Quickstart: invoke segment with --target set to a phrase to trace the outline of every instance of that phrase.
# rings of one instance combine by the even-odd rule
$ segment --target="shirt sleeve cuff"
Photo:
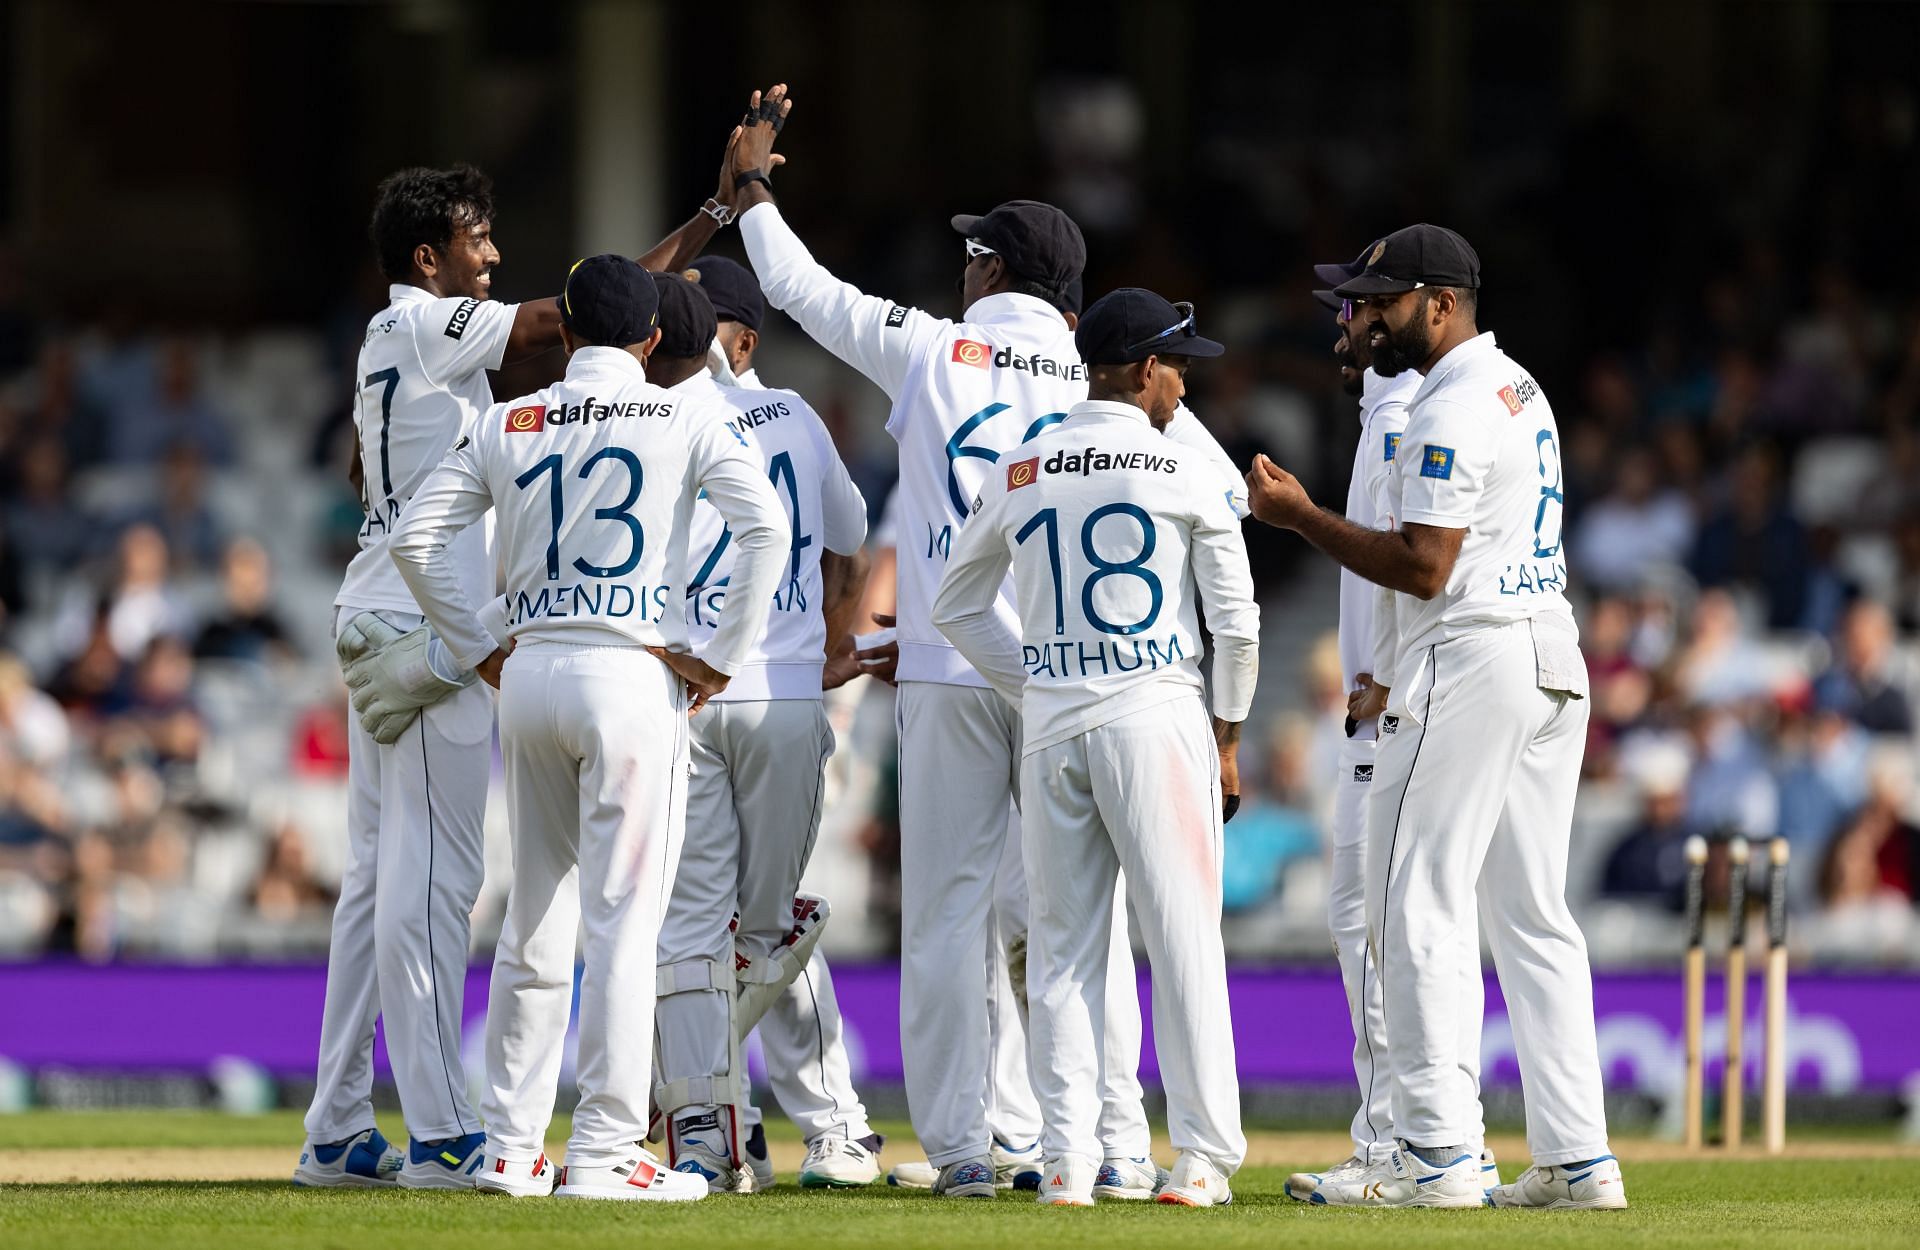
[[[1440,528],[1461,529],[1468,528],[1471,520],[1471,513],[1458,514],[1444,513],[1420,509],[1403,510],[1400,520],[1403,525],[1409,523],[1427,525]]]

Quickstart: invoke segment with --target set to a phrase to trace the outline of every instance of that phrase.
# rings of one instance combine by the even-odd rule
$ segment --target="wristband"
[[[710,197],[702,206],[699,211],[713,219],[719,227],[723,227],[731,223],[736,217],[735,211],[731,208]]]
[[[771,193],[771,183],[766,173],[756,169],[743,172],[736,176],[733,187],[736,191],[740,190],[750,183],[757,182],[764,184]]]

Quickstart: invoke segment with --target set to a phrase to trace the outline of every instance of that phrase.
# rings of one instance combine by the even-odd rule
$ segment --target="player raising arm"
[[[488,410],[419,489],[400,519],[391,550],[402,575],[457,662],[502,687],[500,723],[515,866],[489,997],[485,1113],[491,1136],[478,1184],[511,1193],[542,1193],[555,1182],[542,1154],[569,1013],[576,928],[586,932],[580,1015],[579,1104],[556,1194],[569,1197],[672,1200],[705,1196],[704,1179],[668,1171],[638,1145],[648,1126],[655,948],[662,906],[684,835],[688,753],[686,716],[740,669],[766,623],[762,605],[781,582],[789,529],[761,464],[735,432],[645,381],[643,362],[658,340],[654,277],[616,255],[577,263],[561,298],[568,376],[554,387]],[[727,520],[737,549],[735,601],[722,611],[704,661],[687,654],[684,608],[689,515],[701,491]],[[448,551],[460,532],[495,507],[513,661],[480,623]]]

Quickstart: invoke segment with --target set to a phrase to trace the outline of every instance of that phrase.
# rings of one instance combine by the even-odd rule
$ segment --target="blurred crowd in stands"
[[[341,870],[346,704],[330,657],[330,601],[358,516],[343,476],[346,346],[315,330],[181,337],[109,315],[76,330],[33,317],[11,258],[0,252],[0,957],[69,952],[86,958],[314,955],[324,948],[331,885]],[[1790,840],[1795,949],[1820,962],[1920,966],[1920,811],[1915,726],[1920,690],[1920,304],[1870,293],[1841,265],[1800,273],[1758,246],[1703,290],[1689,334],[1658,331],[1636,349],[1599,349],[1575,373],[1542,376],[1567,441],[1568,545],[1593,687],[1593,720],[1568,889],[1600,963],[1671,963],[1687,835]],[[1282,534],[1252,529],[1267,630],[1260,723],[1243,755],[1250,801],[1228,831],[1227,928],[1235,957],[1318,960],[1325,950],[1323,832],[1345,691],[1328,638],[1335,601],[1331,568]],[[1292,290],[1217,293],[1213,306],[1266,347],[1195,375],[1193,403],[1239,460],[1262,448],[1300,466],[1322,500],[1338,499],[1355,425],[1324,353],[1332,334]],[[837,854],[873,859],[864,949],[890,943],[889,771],[881,758],[850,761]],[[856,716],[879,728],[842,742],[884,757],[887,691],[870,683]],[[863,438],[845,449],[877,504],[890,448]],[[821,411],[871,410],[873,395],[819,397]],[[1725,898],[1725,853],[1716,848],[1709,893]],[[784,326],[785,365],[799,375],[799,334]],[[1285,306],[1288,320],[1259,325],[1259,309]],[[481,912],[498,911],[498,876],[492,876]]]

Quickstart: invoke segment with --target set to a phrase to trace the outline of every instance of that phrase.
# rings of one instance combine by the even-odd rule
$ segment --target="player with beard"
[[[1617,1209],[1628,1205],[1619,1164],[1608,1149],[1587,950],[1564,897],[1571,823],[1589,712],[1587,673],[1569,603],[1561,545],[1565,498],[1556,419],[1537,381],[1477,326],[1479,259],[1463,238],[1448,229],[1416,224],[1375,243],[1362,273],[1334,289],[1354,301],[1378,374],[1421,373],[1388,491],[1396,529],[1371,529],[1316,507],[1296,479],[1261,455],[1248,475],[1255,516],[1295,531],[1347,568],[1397,593],[1398,648],[1390,671],[1374,674],[1392,689],[1384,715],[1398,719],[1378,748],[1368,822],[1367,919],[1390,1029],[1395,1147],[1383,1161],[1349,1178],[1321,1183],[1309,1196],[1318,1205]],[[1486,1191],[1472,1142],[1483,1115],[1462,1055],[1479,1024],[1459,993],[1465,935],[1473,923],[1477,879],[1488,861],[1500,864],[1485,897],[1487,931],[1511,1018],[1526,1098],[1531,1167],[1513,1184]]]

